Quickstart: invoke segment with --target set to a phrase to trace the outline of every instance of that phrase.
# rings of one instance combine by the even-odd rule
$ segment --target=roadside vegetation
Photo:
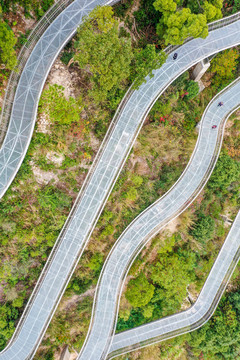
[[[165,59],[162,49],[168,44],[180,44],[188,36],[206,36],[206,21],[211,21],[221,17],[222,1],[142,1],[124,1],[114,7],[97,8],[79,29],[77,35],[65,48],[61,55],[61,69],[72,78],[73,90],[52,82],[47,84],[40,100],[37,126],[28,153],[12,185],[0,203],[1,260],[0,311],[2,318],[0,325],[0,349],[4,348],[29,297],[42,268],[75,199],[115,111],[125,92],[135,79],[134,87],[138,88],[148,73],[161,66]],[[221,53],[212,60],[212,64],[203,81],[206,88],[200,94],[198,84],[191,79],[191,72],[187,72],[174,82],[155,104],[149,114],[94,231],[90,242],[70,282],[57,312],[50,325],[36,359],[53,359],[66,344],[79,351],[89,326],[94,289],[104,261],[113,244],[131,221],[171,187],[183,171],[193,150],[197,135],[195,129],[207,104],[214,95],[239,75],[239,49],[235,48]],[[117,330],[121,331],[145,323],[188,307],[196,298],[205,280],[229,229],[223,215],[233,220],[239,205],[239,112],[229,120],[222,151],[218,163],[206,188],[190,208],[183,213],[177,221],[152,240],[139,255],[130,270],[120,308]],[[227,293],[221,303],[215,318],[201,330],[198,339],[194,334],[167,342],[129,355],[129,359],[172,359],[202,356],[198,351],[202,346],[203,354],[210,359],[219,354],[224,360],[223,345],[214,344],[211,350],[209,346],[222,325],[222,334],[228,333],[231,319],[237,332],[236,319],[239,315],[236,301],[239,291],[239,274],[237,270]],[[16,12],[20,4],[27,16],[41,16],[52,1],[27,1],[2,2],[3,16],[11,10]],[[224,15],[232,13],[237,6],[237,0],[224,6]],[[222,336],[218,342],[227,345],[231,338]],[[239,349],[238,336],[232,346]],[[15,40],[11,40],[13,52],[15,45]]]

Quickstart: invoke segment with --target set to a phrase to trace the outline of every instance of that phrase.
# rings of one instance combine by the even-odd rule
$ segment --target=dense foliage
[[[0,62],[1,66],[6,68],[7,69],[13,69],[17,62],[16,54],[14,49],[15,43],[16,45],[17,40],[13,33],[11,29],[3,19],[2,16],[2,9],[0,6],[0,50],[1,48],[0,55]]]
[[[136,78],[135,88],[138,88],[148,74],[152,75],[153,70],[160,67],[166,61],[166,55],[163,53],[157,55],[155,46],[148,44],[144,49],[132,48],[131,39],[120,34],[118,21],[114,18],[112,8],[108,6],[103,7],[98,7],[94,9],[85,21],[79,28],[78,33],[78,38],[76,46],[76,53],[74,57],[80,68],[91,74],[91,87],[89,94],[95,103],[104,102],[108,97],[113,97],[117,90],[123,88],[124,83],[128,84],[129,80],[134,81]]]
[[[70,123],[74,122],[80,122],[80,114],[83,107],[82,105],[81,98],[76,99],[71,96],[68,100],[64,95],[64,87],[54,84],[44,91],[41,97],[39,108],[40,112],[43,111],[48,114],[50,119],[53,124],[55,122],[62,125],[72,124]]]
[[[240,291],[229,293],[222,299],[218,308],[210,321],[200,329],[192,333],[189,343],[191,351],[197,358],[202,354],[204,358],[211,360],[220,359],[230,359],[234,360],[239,357],[240,345]]]
[[[79,80],[76,96],[66,98],[63,86],[51,85],[44,91],[40,104],[41,116],[46,116],[50,122],[44,132],[38,127],[26,158],[10,190],[0,202],[1,257],[2,261],[0,273],[3,287],[0,330],[0,346],[3,347],[13,331],[15,322],[28,298],[44,262],[60,231],[94,154],[89,133],[96,142],[95,135],[102,137],[117,105],[129,85],[134,81],[137,89],[145,77],[165,61],[164,55],[158,50],[168,42],[179,43],[187,36],[206,36],[206,22],[221,17],[222,1],[164,1],[142,0],[134,12],[134,21],[131,12],[132,0],[119,6],[119,16],[126,21],[122,25],[109,7],[96,9],[80,28],[78,38],[70,43],[61,58]],[[78,295],[66,300],[69,304],[54,317],[47,336],[41,359],[54,359],[53,350],[66,344],[74,344],[77,350],[81,347],[87,330],[91,312],[91,292],[95,285],[107,253],[120,234],[135,217],[164,193],[177,180],[187,162],[196,137],[194,129],[206,105],[219,85],[217,78],[223,87],[236,74],[238,53],[236,49],[215,57],[211,70],[213,74],[212,82],[214,91],[210,89],[198,95],[198,85],[189,79],[189,73],[182,75],[156,103],[116,184],[87,249],[67,289],[67,296]],[[230,137],[204,194],[180,219],[175,232],[162,234],[154,240],[133,265],[118,324],[118,330],[126,329],[177,311],[188,302],[188,292],[195,295],[199,291],[226,234],[220,215],[227,212],[233,217],[238,206],[239,172],[237,142],[238,126],[234,124]],[[217,331],[215,344],[210,329],[202,338],[201,346],[209,358],[221,357],[224,351],[220,347],[219,331],[226,335],[225,348],[230,340],[222,326]],[[27,13],[33,11],[39,16],[51,5],[52,0],[18,1],[3,2],[6,8],[17,8],[17,4],[21,4]],[[161,350],[161,357],[173,354],[183,356],[181,348]],[[194,353],[198,353],[199,343],[194,338],[190,344]],[[145,359],[158,358],[158,352],[145,352]],[[37,183],[41,177],[47,176],[47,183]],[[232,350],[236,355],[237,341]],[[10,50],[15,45],[11,39]],[[71,63],[72,57],[78,64]],[[228,66],[227,75],[223,70]],[[209,345],[203,344],[206,338]]]
[[[54,0],[4,0],[0,0],[0,4],[2,7],[4,12],[6,13],[10,11],[11,10],[15,12],[16,12],[19,5],[22,6],[27,16],[31,16],[31,11],[34,11],[37,17],[40,18],[48,9],[54,2]]]

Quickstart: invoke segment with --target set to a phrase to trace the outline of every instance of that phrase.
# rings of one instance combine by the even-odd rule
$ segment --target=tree
[[[212,238],[214,231],[214,220],[209,216],[207,216],[203,214],[199,214],[197,220],[190,231],[191,235],[201,242],[203,242],[204,243]]]
[[[205,38],[208,34],[207,20],[205,14],[192,14],[190,8],[183,8],[179,10],[177,8],[177,3],[180,1],[174,2],[173,0],[169,1],[163,0],[156,0],[153,4],[155,8],[163,13],[163,17],[160,21],[157,27],[157,34],[165,39],[166,44],[170,44],[175,45],[182,44],[186,38],[191,37],[200,37]]]
[[[211,71],[216,73],[216,75],[222,79],[230,79],[234,77],[234,73],[233,73],[236,68],[237,64],[237,60],[239,56],[238,50],[234,49],[229,49],[219,54],[212,60],[211,65]]]
[[[229,360],[238,359],[239,355],[240,341],[240,327],[239,318],[240,314],[239,309],[239,292],[236,292],[229,295],[220,302],[220,304],[212,318],[208,323],[198,330],[191,333],[189,343],[191,352],[196,356],[198,356],[202,353],[203,357],[210,360],[221,359],[227,359]]]
[[[17,41],[16,37],[15,37],[13,32],[2,18],[2,9],[0,5],[0,50],[1,48],[0,55],[0,61],[3,67],[7,69],[12,70],[15,66],[17,63],[17,59],[14,47]]]
[[[41,97],[39,107],[40,105],[40,110],[44,110],[49,116],[51,121],[61,124],[69,124],[73,122],[79,122],[80,118],[80,114],[82,110],[82,104],[81,99],[77,100],[71,97],[67,100],[64,95],[64,87],[54,84],[55,85],[50,85],[48,89],[44,91]]]
[[[1,350],[5,347],[7,339],[9,339],[12,334],[13,334],[15,325],[15,320],[17,319],[18,315],[18,310],[8,303],[5,304],[0,306],[0,350]]]
[[[138,88],[143,82],[146,82],[145,78],[148,74],[151,77],[149,78],[153,77],[153,70],[155,70],[161,67],[166,60],[167,56],[162,50],[161,54],[156,52],[156,47],[153,45],[149,44],[143,49],[136,49],[134,53],[134,58],[132,66],[132,77],[133,81],[135,78],[134,88]]]
[[[234,13],[240,10],[240,0],[234,0],[233,10],[232,8],[233,13]]]
[[[191,79],[188,83],[187,81],[186,91],[188,94],[186,95],[186,99],[189,100],[194,98],[199,92],[199,87],[198,83],[192,80]]]
[[[219,190],[226,190],[230,184],[239,179],[240,173],[240,165],[236,160],[232,159],[229,155],[225,154],[222,154],[219,158],[208,184],[208,187],[214,191]]]
[[[179,308],[183,301],[186,296],[186,289],[188,284],[193,280],[195,276],[193,270],[195,266],[196,258],[194,253],[181,250],[177,253],[162,253],[159,255],[157,263],[152,266],[151,273],[151,280],[159,287],[155,290],[154,299],[155,302],[160,300],[163,310],[162,315],[166,315],[175,311]]]
[[[156,10],[161,12],[163,13],[168,12],[166,13],[171,13],[176,11],[177,6],[176,2],[173,1],[175,0],[156,0],[153,4]]]
[[[204,10],[204,12],[206,16],[208,22],[211,22],[215,20],[221,19],[222,17],[221,7],[214,6],[214,5],[207,1],[205,1],[203,6]]]
[[[165,40],[166,44],[170,44],[175,45],[182,44],[186,38],[191,37],[197,38],[198,37],[206,38],[208,34],[207,22],[205,14],[191,14],[190,9],[186,8],[181,9],[183,10],[178,11],[167,16],[164,13],[164,23],[167,27],[166,33],[164,35]]]
[[[108,6],[96,7],[90,14],[79,28],[78,31],[76,50],[74,58],[82,69],[92,74],[91,81],[92,90],[90,92],[91,97],[97,102],[105,101],[110,91],[122,86],[120,85],[130,76],[130,66],[133,55],[131,45],[131,41],[129,38],[119,37],[118,22],[113,16],[113,12],[112,8]]]
[[[154,291],[154,286],[148,282],[147,278],[146,277],[142,272],[138,277],[129,281],[126,293],[125,295],[127,299],[133,307],[142,307],[148,304],[152,297],[153,297]]]

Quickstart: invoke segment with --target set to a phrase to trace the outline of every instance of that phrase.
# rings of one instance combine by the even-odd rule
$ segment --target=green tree
[[[6,341],[10,338],[14,331],[15,325],[15,320],[17,319],[18,315],[18,311],[12,306],[8,303],[5,304],[0,306],[0,350],[1,350],[5,347],[6,343]]]
[[[219,190],[226,190],[230,184],[238,180],[240,175],[240,165],[236,160],[232,159],[229,155],[225,154],[222,154],[219,158],[208,184],[208,187],[214,191]]]
[[[203,214],[199,214],[197,220],[192,227],[192,228],[190,231],[191,235],[197,239],[198,240],[204,243],[209,240],[213,237],[214,229],[214,220],[209,216],[207,216]]]
[[[233,14],[234,13],[240,10],[240,0],[234,0],[233,8],[232,9]]]
[[[175,12],[177,7],[177,3],[173,0],[157,0],[154,2],[154,6],[157,11],[159,11],[163,13],[170,13]]]
[[[87,265],[87,267],[88,267],[92,270],[97,274],[99,273],[102,267],[103,261],[103,255],[101,253],[97,252],[91,258]]]
[[[44,91],[41,97],[39,105],[41,111],[45,111],[49,116],[51,121],[61,124],[69,124],[73,122],[79,122],[80,118],[80,114],[82,110],[82,103],[81,99],[76,100],[75,98],[71,97],[67,100],[64,95],[64,87],[54,84],[55,85],[50,85],[48,89]]]
[[[175,45],[182,44],[186,38],[191,37],[200,37],[205,38],[208,34],[207,20],[205,14],[193,14],[189,8],[181,8],[179,11],[177,8],[177,4],[179,1],[175,2],[171,0],[170,2],[165,0],[156,0],[153,4],[155,8],[163,13],[163,17],[160,21],[157,27],[157,34],[165,39],[166,44],[171,44]]]
[[[138,88],[143,82],[146,82],[145,78],[148,74],[151,77],[149,78],[153,77],[153,70],[155,70],[161,67],[166,60],[167,56],[162,50],[161,54],[156,52],[156,48],[153,44],[149,44],[143,49],[136,49],[134,53],[134,59],[132,65],[132,79],[135,80],[134,87],[134,88]]]
[[[119,37],[118,22],[113,16],[113,12],[112,8],[108,6],[96,7],[90,14],[79,28],[78,31],[75,59],[78,63],[80,67],[86,71],[91,73],[91,83],[92,89],[90,93],[95,102],[100,102],[106,100],[109,92],[121,86],[124,81],[130,76],[130,66],[133,55],[131,45],[131,41],[129,38]]]
[[[182,44],[186,38],[191,37],[197,38],[198,37],[206,38],[208,34],[208,30],[206,16],[203,14],[191,14],[191,10],[187,8],[183,8],[183,9],[171,14],[168,16],[164,16],[164,23],[167,27],[166,33],[164,35],[165,40],[166,44],[170,44],[175,45]]]
[[[146,277],[142,272],[138,277],[129,281],[126,293],[126,295],[125,295],[127,299],[133,307],[142,307],[148,304],[152,297],[153,297],[154,291],[154,286],[148,282],[147,278]]]
[[[205,15],[206,15],[207,21],[207,22],[211,22],[215,20],[221,19],[222,17],[221,7],[222,3],[220,6],[217,4],[218,6],[214,6],[211,2],[205,1],[203,6]]]
[[[191,252],[189,253],[186,251],[181,251],[178,253],[162,253],[159,255],[157,263],[152,266],[151,273],[151,279],[158,287],[155,292],[155,300],[161,301],[161,305],[163,309],[163,315],[166,315],[167,313],[176,311],[181,306],[182,302],[186,296],[186,289],[188,284],[193,280],[195,276],[193,270],[195,266],[196,260],[195,254]]]
[[[230,79],[234,77],[234,71],[236,68],[237,64],[237,60],[239,56],[238,50],[234,49],[229,49],[216,56],[211,62],[211,71],[216,73],[216,75],[220,77],[222,79]]]
[[[215,313],[208,323],[198,330],[191,333],[189,343],[191,352],[196,356],[198,356],[202,353],[202,357],[208,359],[208,360],[223,359],[233,360],[238,359],[240,346],[240,325],[239,318],[240,314],[239,307],[239,301],[240,299],[239,292],[238,292],[227,295],[221,302]]]
[[[191,235],[201,242],[203,242],[204,243],[212,238],[214,233],[214,220],[209,216],[203,215],[205,214],[199,214],[197,220],[190,231]]]
[[[188,83],[187,81],[186,90],[189,93],[186,95],[186,99],[189,100],[194,98],[199,92],[199,87],[198,83],[192,80],[191,79]]]
[[[2,67],[4,67],[11,70],[14,68],[17,63],[17,59],[14,47],[17,41],[17,40],[13,32],[2,18],[2,9],[0,6],[0,50],[1,48],[0,55],[0,60]]]

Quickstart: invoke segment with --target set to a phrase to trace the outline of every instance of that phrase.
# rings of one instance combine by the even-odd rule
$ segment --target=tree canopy
[[[229,295],[222,300],[213,317],[203,327],[196,331],[191,333],[190,341],[188,341],[192,353],[198,357],[202,352],[202,357],[210,360],[221,359],[236,359],[239,357],[240,339],[240,324],[239,320],[240,312],[239,306],[240,302],[240,292],[236,292]]]
[[[194,253],[190,253],[183,251],[178,252],[180,253],[162,253],[159,255],[157,263],[152,267],[151,276],[151,281],[159,287],[155,292],[157,296],[156,301],[161,300],[163,309],[165,307],[167,311],[172,310],[173,312],[179,307],[183,300],[186,296],[186,289],[188,284],[193,280],[195,276],[193,271],[195,264],[196,259]]]
[[[132,79],[135,80],[134,87],[137,88],[145,81],[145,78],[148,74],[151,78],[153,75],[153,70],[160,68],[161,66],[165,61],[167,57],[165,53],[164,52],[158,53],[156,52],[156,48],[153,44],[148,44],[145,48],[141,49],[135,49],[134,54],[134,58],[132,64]]]
[[[199,214],[197,220],[193,226],[193,228],[191,231],[191,235],[201,242],[205,243],[205,242],[209,240],[213,237],[214,229],[214,220],[209,216],[207,216],[203,214]]]
[[[205,38],[208,34],[207,19],[205,14],[193,14],[189,8],[185,8],[177,9],[177,4],[178,2],[162,0],[156,0],[153,5],[154,5],[155,9],[161,11],[163,14],[162,20],[160,22],[157,27],[157,32],[159,36],[165,39],[166,44],[170,44],[175,45],[182,44],[185,39],[189,37],[200,37]]]
[[[144,78],[148,75],[153,76],[152,71],[160,67],[166,61],[166,56],[164,52],[158,53],[154,45],[149,44],[142,48],[137,48],[133,49],[130,37],[120,36],[118,20],[114,18],[112,9],[109,5],[102,7],[96,7],[85,20],[78,30],[78,36],[76,44],[76,53],[74,59],[78,63],[80,68],[87,72],[91,75],[91,88],[89,92],[90,97],[96,102],[103,102],[109,97],[113,97],[114,93],[126,83],[135,81],[134,88],[138,88],[144,81]]]
[[[48,114],[51,121],[57,123],[64,125],[65,124],[69,124],[73,122],[78,122],[80,118],[80,114],[82,110],[82,106],[81,99],[76,100],[75,98],[71,97],[68,99],[65,98],[64,93],[64,88],[61,86],[55,84],[50,86],[44,91],[41,97],[40,104],[39,103],[40,109],[44,109],[44,111]]]
[[[3,20],[2,15],[2,9],[0,5],[0,50],[1,48],[0,55],[0,64],[7,69],[12,70],[15,66],[17,62],[17,59],[14,47],[17,41],[17,40],[12,30],[8,27],[7,23]]]
[[[141,307],[147,305],[153,296],[154,292],[154,286],[148,282],[147,278],[146,277],[142,272],[139,276],[134,279],[130,279],[126,293],[126,297],[127,299],[133,307]]]
[[[113,16],[113,11],[111,7],[108,6],[96,7],[85,20],[78,30],[78,39],[77,41],[75,59],[81,68],[92,73],[92,97],[97,101],[105,100],[109,91],[116,87],[120,87],[122,82],[128,78],[130,74],[130,64],[133,57],[131,46],[131,41],[129,38],[119,37],[118,22]]]
[[[217,55],[211,62],[211,71],[216,73],[217,76],[224,79],[230,79],[234,77],[234,70],[236,69],[237,65],[237,60],[239,56],[238,50],[234,49],[229,49]]]
[[[236,160],[232,159],[229,155],[225,154],[222,154],[219,158],[209,181],[208,186],[211,189],[215,191],[218,190],[226,190],[230,184],[239,179],[240,173],[240,165]]]

